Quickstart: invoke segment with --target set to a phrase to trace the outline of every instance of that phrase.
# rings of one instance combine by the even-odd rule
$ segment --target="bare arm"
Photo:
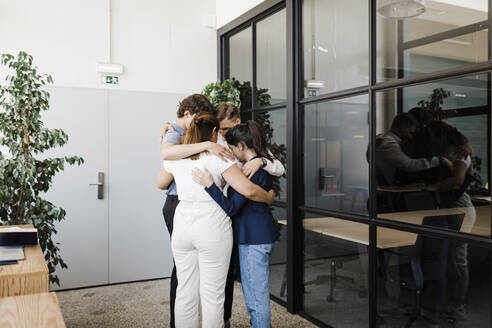
[[[162,167],[157,176],[157,187],[162,190],[166,189],[168,188],[170,183],[172,182],[174,178],[172,174],[167,171],[163,168]]]
[[[242,168],[243,173],[250,179],[258,170],[262,168],[271,175],[275,177],[280,177],[285,173],[285,169],[281,162],[275,158],[269,149],[269,155],[273,158],[273,162],[264,157],[266,163],[264,166],[262,158],[257,158],[249,161],[244,164]]]
[[[207,151],[217,156],[225,161],[228,159],[234,160],[234,157],[230,151],[225,147],[216,143],[209,141],[202,142],[193,144],[177,144],[167,143],[162,146],[161,151],[161,155],[162,159],[167,160],[172,160],[183,159],[196,154]]]
[[[188,157],[202,152],[207,151],[207,142],[202,142],[200,143],[190,144],[182,145],[184,144],[179,144],[165,143],[161,148],[161,156],[163,160],[174,160],[183,159]]]
[[[274,193],[272,189],[268,192],[259,186],[253,183],[244,175],[235,163],[222,173],[223,177],[230,186],[245,197],[254,201],[270,204],[274,201]]]

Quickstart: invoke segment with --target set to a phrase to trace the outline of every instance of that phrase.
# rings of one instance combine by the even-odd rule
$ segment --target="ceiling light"
[[[424,4],[424,0],[380,0],[379,3],[378,13],[383,16],[389,18],[397,19],[401,19],[413,17],[420,15],[424,13],[426,9]]]

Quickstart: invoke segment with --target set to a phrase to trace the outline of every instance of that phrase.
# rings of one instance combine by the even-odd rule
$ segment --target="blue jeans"
[[[274,244],[263,244],[257,245],[239,244],[239,251],[241,278],[242,286],[246,307],[250,315],[251,323],[254,328],[270,328],[270,304],[269,281],[269,271],[270,255]]]

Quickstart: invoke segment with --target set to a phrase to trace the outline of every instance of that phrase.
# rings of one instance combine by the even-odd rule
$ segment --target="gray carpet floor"
[[[106,327],[130,328],[149,327],[169,327],[169,279],[149,281],[58,292],[57,295],[66,324],[68,328],[75,327],[79,328]],[[272,327],[299,328],[316,327],[299,316],[288,313],[284,307],[271,301]],[[234,295],[233,313],[230,326],[237,328],[249,327],[249,315],[245,307],[240,283],[236,283]]]

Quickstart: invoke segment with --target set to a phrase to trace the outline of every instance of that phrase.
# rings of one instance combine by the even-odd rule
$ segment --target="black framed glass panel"
[[[364,95],[337,100],[304,105],[304,170],[305,192],[304,205],[329,210],[367,215],[368,183],[368,177],[369,169],[366,154],[369,141],[368,108],[368,95]]]
[[[368,254],[369,228],[367,224],[348,221],[314,214],[306,213],[303,218],[304,236],[304,246],[303,250],[304,258],[303,291],[303,308],[304,312],[326,324],[332,327],[368,327]]]
[[[251,89],[253,77],[253,48],[252,29],[249,27],[229,37],[229,78],[238,80],[241,85],[239,89],[242,94],[245,94],[245,89],[249,89],[246,93],[251,93]],[[243,98],[242,99],[241,110],[247,110],[251,109],[251,97]]]
[[[263,128],[265,133],[270,150],[274,157],[280,161],[283,165],[285,169],[286,165],[286,141],[287,137],[286,132],[286,112],[285,108],[266,112],[258,112],[255,114],[256,120]],[[276,199],[285,203],[287,196],[286,173],[280,177],[274,177],[274,188],[276,195]]]
[[[376,98],[377,133],[375,146],[376,161],[377,209],[379,218],[425,225],[425,218],[446,215],[454,218],[461,223],[458,231],[485,236],[491,235],[490,191],[490,105],[487,105],[490,92],[486,74],[481,74],[445,80],[438,82],[378,92]],[[452,229],[446,225],[439,228]]]
[[[269,103],[272,104],[286,102],[286,8],[279,11],[256,23],[256,74],[257,80],[256,84],[258,89],[266,89],[269,96]],[[266,100],[256,106],[267,105]]]
[[[471,1],[467,0],[451,1],[416,1],[399,4],[398,1],[378,0],[377,5],[377,81],[379,82],[464,66],[476,63],[488,61],[488,0]],[[417,10],[415,6],[421,6],[421,11]],[[405,17],[397,20],[397,16]]]
[[[276,297],[285,301],[287,297],[287,242],[286,209],[279,207],[272,207],[272,214],[278,225],[280,236],[273,248],[270,261],[270,293]]]
[[[343,1],[333,0],[303,0],[302,5],[302,30],[304,82],[304,98],[365,85],[369,83],[368,77],[369,53],[369,38],[366,28],[368,24],[368,0],[348,0]]]
[[[408,327],[413,320],[412,327],[491,327],[491,264],[490,249],[448,239],[431,236],[421,233],[412,233],[386,228],[379,227],[377,231],[378,239],[377,273],[377,295],[378,321],[382,326],[395,327]],[[456,225],[456,223],[445,216],[428,218],[428,225]]]

